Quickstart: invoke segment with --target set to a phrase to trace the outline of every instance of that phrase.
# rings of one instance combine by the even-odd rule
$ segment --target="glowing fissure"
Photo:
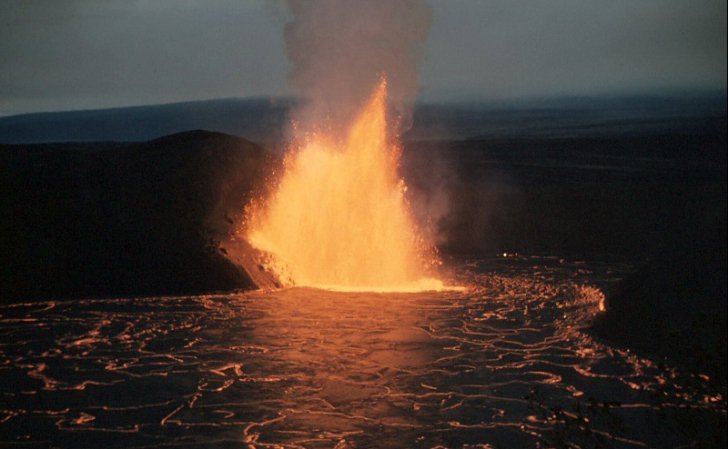
[[[314,133],[296,150],[289,153],[284,162],[284,172],[273,194],[263,204],[253,204],[249,209],[247,239],[255,247],[269,254],[272,259],[268,267],[284,284],[354,291],[414,291],[443,289],[443,283],[432,276],[432,269],[439,263],[435,251],[424,242],[411,216],[405,194],[406,186],[397,173],[401,148],[388,138],[386,116],[387,94],[386,82],[382,80],[365,106],[350,126],[343,142],[338,144],[331,136]]]

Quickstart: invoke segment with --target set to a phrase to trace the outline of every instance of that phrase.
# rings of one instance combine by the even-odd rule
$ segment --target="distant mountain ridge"
[[[292,100],[276,100],[266,98],[212,100],[93,110],[33,113],[0,118],[0,144],[27,143],[115,141],[145,141],[180,132],[196,129],[205,129],[210,131],[245,137],[258,143],[278,136],[274,135],[283,128]]]
[[[726,114],[726,92],[710,92],[690,95],[638,95],[619,97],[569,97],[507,103],[425,103],[416,105],[414,111],[414,125],[403,137],[409,140],[522,136],[539,138],[601,135],[605,134],[680,131],[702,125],[706,119],[724,118]],[[95,110],[37,113],[0,117],[0,144],[29,143],[103,141],[146,141],[162,136],[194,129],[203,129],[243,137],[259,144],[284,139],[290,110],[297,102],[291,98],[260,98],[212,100]]]

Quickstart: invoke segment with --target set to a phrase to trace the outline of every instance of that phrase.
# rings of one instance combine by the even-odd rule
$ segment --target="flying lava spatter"
[[[284,161],[284,171],[271,196],[266,201],[249,206],[247,239],[256,248],[270,255],[271,259],[267,268],[275,273],[284,284],[353,291],[409,291],[438,290],[444,288],[443,283],[432,274],[439,262],[435,249],[424,242],[411,215],[405,194],[407,186],[397,172],[401,150],[398,144],[388,136],[386,115],[387,103],[387,82],[383,77],[365,105],[353,121],[341,141],[319,132],[312,133],[298,149],[291,151]]]

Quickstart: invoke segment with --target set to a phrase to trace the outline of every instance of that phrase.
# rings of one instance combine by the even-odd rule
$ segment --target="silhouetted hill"
[[[246,140],[208,131],[190,131],[142,143],[119,143],[23,145],[0,145],[0,297],[3,301],[51,298],[198,293],[239,288],[254,288],[255,284],[248,274],[228,261],[219,251],[219,242],[232,233],[232,223],[242,212],[251,192],[262,185],[274,159],[262,148]]]
[[[647,134],[692,130],[707,119],[725,116],[726,92],[694,92],[689,94],[638,95],[615,97],[573,97],[499,103],[425,103],[415,105],[413,127],[404,134],[405,140],[425,140],[528,137],[535,138],[591,137],[620,134]],[[39,113],[0,117],[0,143],[23,143],[89,141],[143,141],[191,129],[204,129],[245,137],[258,143],[280,140],[287,124],[289,110],[297,102],[292,99],[249,98],[245,99],[226,99],[95,110]]]
[[[245,99],[227,99],[108,109],[27,114],[0,118],[0,143],[28,143],[94,141],[144,141],[167,135],[192,129],[202,129],[246,137],[257,142],[279,139],[281,131],[284,127],[290,100],[275,100],[264,98]]]

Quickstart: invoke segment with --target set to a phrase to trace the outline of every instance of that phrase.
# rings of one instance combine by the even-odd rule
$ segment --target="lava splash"
[[[443,282],[432,275],[439,262],[434,248],[426,243],[413,220],[405,194],[407,187],[397,171],[402,148],[388,135],[386,118],[387,98],[387,81],[382,79],[361,111],[351,124],[344,139],[340,140],[320,132],[310,134],[300,147],[290,152],[284,162],[284,171],[276,188],[267,201],[249,206],[247,239],[253,246],[271,255],[268,267],[285,284],[349,291],[419,291],[444,289]]]

